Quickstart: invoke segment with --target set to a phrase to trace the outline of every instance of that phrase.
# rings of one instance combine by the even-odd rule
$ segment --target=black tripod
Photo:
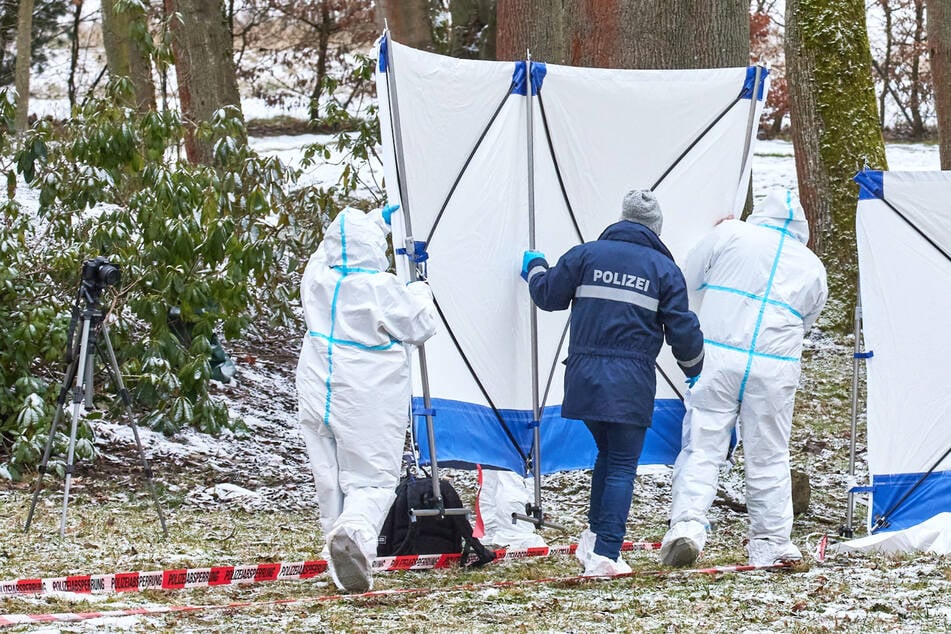
[[[93,388],[94,352],[99,354],[124,404],[147,481],[149,490],[157,511],[163,534],[167,536],[166,523],[152,479],[152,471],[143,449],[133,415],[131,398],[123,383],[116,358],[104,319],[105,313],[100,304],[100,296],[106,284],[87,280],[84,268],[84,275],[73,310],[69,331],[66,356],[66,371],[42,459],[38,469],[38,477],[24,531],[28,533],[42,485],[57,429],[61,420],[68,393],[72,391],[72,415],[65,473],[64,495],[59,534],[64,537],[78,423],[84,398],[91,402]],[[74,336],[78,323],[82,324],[80,337],[73,346]]]

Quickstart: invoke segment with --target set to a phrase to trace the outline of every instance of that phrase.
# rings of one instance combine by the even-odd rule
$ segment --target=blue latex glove
[[[521,277],[527,280],[528,271],[528,267],[531,262],[536,259],[545,259],[545,255],[538,251],[526,250],[523,255],[523,259],[521,273]]]
[[[391,225],[391,220],[392,214],[400,208],[400,205],[396,204],[394,205],[387,205],[383,208],[381,213],[384,220],[387,225]]]
[[[696,384],[700,377],[700,373],[695,376],[691,377],[686,377],[685,382],[688,386],[688,388],[693,388],[695,384]]]

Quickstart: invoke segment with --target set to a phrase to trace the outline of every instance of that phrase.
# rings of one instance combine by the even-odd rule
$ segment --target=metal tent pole
[[[847,497],[847,504],[845,524],[841,527],[839,532],[842,537],[853,538],[853,519],[855,495],[853,489],[855,485],[856,441],[858,410],[858,401],[860,362],[862,355],[861,335],[862,321],[862,308],[860,294],[856,301],[854,312],[854,332],[853,373],[852,380],[849,463],[848,473],[850,485]]]
[[[526,514],[512,513],[513,524],[519,520],[532,522],[536,527],[549,526],[563,530],[560,526],[546,522],[541,502],[541,455],[539,379],[537,308],[530,299],[530,324],[532,391],[532,419],[533,435],[532,468],[534,478],[534,505],[526,509]],[[529,249],[534,250],[536,246],[534,180],[534,144],[533,111],[534,107],[532,73],[532,61],[530,51],[526,53],[526,106],[527,144],[527,170],[529,238]]]
[[[742,182],[749,159],[749,154],[756,123],[756,114],[759,90],[762,83],[762,76],[763,66],[755,66],[753,90],[752,89],[751,104],[749,110],[746,134],[744,140],[744,145],[742,157],[741,169],[739,173],[739,180],[738,185]]]
[[[409,210],[408,192],[400,122],[397,88],[395,78],[394,51],[388,46],[388,53],[386,76],[391,122],[393,133],[398,185],[400,196],[400,207],[403,217],[405,233],[404,243],[407,256],[410,262],[409,274],[411,281],[418,281],[419,277],[415,259],[415,244],[413,236],[411,216]],[[435,435],[432,416],[431,395],[425,344],[420,344],[417,348],[423,397],[430,457],[433,502],[436,508],[426,509],[410,509],[411,518],[424,516],[469,515],[469,510],[464,508],[450,509],[444,508],[439,482]],[[389,43],[389,31],[385,30],[384,37]],[[413,424],[413,413],[409,424]]]

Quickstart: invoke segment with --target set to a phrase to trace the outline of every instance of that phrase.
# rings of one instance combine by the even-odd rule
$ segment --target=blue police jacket
[[[536,305],[546,311],[562,310],[571,306],[570,335],[562,413],[565,418],[635,424],[646,427],[651,424],[656,386],[655,361],[665,337],[686,376],[691,377],[700,373],[703,360],[703,337],[697,316],[689,310],[685,280],[669,251],[654,232],[640,224],[624,220],[608,226],[598,239],[572,248],[550,269],[544,258],[534,258],[527,266],[530,294]]]

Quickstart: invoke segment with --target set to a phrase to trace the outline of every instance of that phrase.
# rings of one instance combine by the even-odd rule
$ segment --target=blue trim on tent
[[[381,39],[379,52],[378,67],[378,71],[386,74],[388,65],[388,46],[389,38],[385,33]]]
[[[757,93],[756,97],[757,101],[762,101],[764,97],[765,84],[765,80],[769,73],[769,69],[764,67],[748,66],[747,71],[740,97],[743,99],[751,99],[756,78],[756,72],[759,67],[761,71],[760,78],[760,82],[757,88]]]
[[[511,94],[526,95],[527,88],[526,83],[526,61],[516,61],[513,73]],[[547,67],[545,63],[533,61],[531,72],[532,94],[534,97],[538,94],[542,87],[544,79],[547,74]]]
[[[438,462],[479,464],[508,469],[522,474],[526,469],[522,459],[503,430],[491,407],[453,400],[434,398],[430,405],[440,413],[433,420]],[[593,468],[597,450],[590,433],[581,421],[561,418],[560,405],[546,407],[542,413],[540,426],[542,473]],[[682,420],[685,412],[683,402],[678,399],[656,399],[652,425],[647,434],[639,463],[672,465],[680,449]],[[498,410],[525,454],[530,456],[533,439],[531,410]],[[429,447],[425,416],[416,416],[415,430],[422,464],[429,464]],[[422,408],[422,397],[413,397],[413,409]]]
[[[942,512],[951,512],[951,471],[933,471],[920,484],[887,518],[888,524],[875,532],[883,532],[901,530],[918,524]],[[872,475],[872,524],[907,493],[923,475],[923,473],[907,473],[903,474]]]
[[[859,186],[859,200],[878,199],[884,199],[883,172],[875,170],[862,170],[852,178]]]

